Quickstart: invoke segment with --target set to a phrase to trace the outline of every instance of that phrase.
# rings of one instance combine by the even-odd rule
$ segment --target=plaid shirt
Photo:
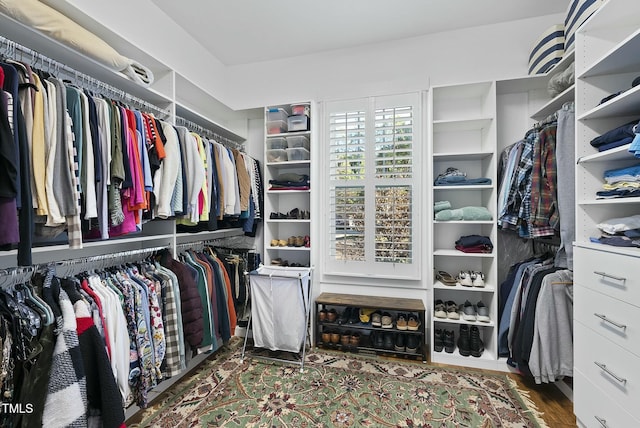
[[[557,126],[555,124],[544,127],[538,134],[539,138],[538,144],[535,145],[533,159],[533,167],[531,177],[531,211],[529,219],[532,226],[532,232],[537,236],[554,235],[554,229],[559,229],[559,217],[557,209],[557,197],[556,182],[557,178],[556,153],[556,132]]]

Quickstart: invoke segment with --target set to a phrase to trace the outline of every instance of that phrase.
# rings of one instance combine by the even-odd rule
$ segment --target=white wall
[[[225,80],[230,89],[231,98],[225,101],[233,108],[239,109],[311,99],[315,101],[421,90],[436,85],[518,77],[527,75],[528,57],[531,47],[543,30],[553,24],[564,21],[563,13],[487,26],[477,27],[360,47],[273,61],[228,67]]]
[[[233,110],[260,108],[267,105],[310,100],[322,101],[332,99],[405,92],[426,89],[432,85],[518,77],[526,75],[528,57],[531,46],[545,28],[564,20],[564,13],[492,25],[477,27],[382,43],[279,60],[227,67],[211,55],[186,32],[178,26],[150,0],[126,1],[43,0],[73,17],[108,41],[125,41],[163,62]],[[114,44],[126,55],[128,50]],[[220,43],[234,43],[231,39]]]

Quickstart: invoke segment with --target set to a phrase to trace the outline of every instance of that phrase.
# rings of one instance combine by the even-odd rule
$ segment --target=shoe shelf
[[[493,293],[496,291],[494,286],[486,283],[484,287],[474,287],[464,286],[459,284],[453,285],[447,285],[441,282],[436,280],[433,285],[433,289],[451,290],[455,290],[469,292],[480,292]]]
[[[429,120],[431,127],[429,153],[432,164],[428,184],[432,202],[449,202],[452,210],[467,207],[482,207],[488,209],[492,216],[492,220],[470,220],[436,221],[433,208],[429,214],[430,233],[429,237],[431,268],[435,271],[430,283],[428,300],[431,306],[429,321],[430,356],[432,361],[442,363],[493,368],[490,363],[493,359],[496,333],[494,328],[498,303],[495,284],[497,280],[497,227],[495,222],[497,201],[496,166],[499,157],[497,153],[496,81],[432,87],[429,96]],[[477,327],[485,347],[480,358],[463,357],[456,351],[451,353],[435,351],[436,330],[453,331],[457,340],[460,328]],[[490,311],[490,322],[459,320],[434,317],[435,305],[438,300],[449,301],[459,304],[468,301],[473,304],[482,301]],[[468,253],[455,249],[455,241],[466,235],[488,236],[495,247],[491,253]],[[454,278],[462,271],[483,272],[485,287],[462,286],[459,282],[448,284],[435,277],[437,271],[444,271]],[[453,168],[465,173],[468,179],[489,178],[491,184],[434,185],[437,177]]]
[[[315,300],[315,343],[317,347],[374,355],[388,355],[421,358],[423,362],[427,362],[425,307],[422,300],[332,293],[321,293]],[[405,326],[397,327],[401,315],[410,322]],[[354,340],[346,344],[341,343],[346,335]],[[381,326],[373,325],[377,313],[379,317]],[[408,326],[412,321],[414,326]],[[381,325],[388,325],[387,329]],[[385,316],[391,317],[385,320]]]

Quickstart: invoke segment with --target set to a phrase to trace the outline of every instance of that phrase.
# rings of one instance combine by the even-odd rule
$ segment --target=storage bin
[[[275,137],[271,138],[267,138],[267,148],[268,150],[277,149],[285,149],[290,146],[288,146],[288,141],[283,137]]]
[[[274,162],[284,162],[288,160],[288,150],[290,149],[270,149],[272,150],[267,150],[267,162],[271,163]]]
[[[596,11],[601,7],[605,0],[571,0],[568,6],[564,23],[565,27],[565,52],[571,52],[574,48],[575,34],[579,27]]]
[[[529,58],[529,67],[528,71],[529,75],[542,74],[549,72],[562,58],[565,51],[564,47],[565,37],[563,24],[559,24],[547,28],[541,35],[532,48]]]
[[[280,108],[271,108],[267,110],[267,121],[270,122],[281,121],[285,121],[287,120],[288,114],[284,109]]]
[[[270,134],[275,134],[284,133],[288,131],[287,121],[283,120],[278,120],[274,121],[271,121],[267,122],[267,133]]]
[[[302,131],[309,130],[309,117],[305,115],[295,115],[288,117],[288,128],[289,132]]]
[[[303,135],[297,135],[295,136],[287,136],[286,139],[287,147],[290,148],[296,148],[301,147],[306,149],[309,150],[310,146],[309,138],[307,136]]]
[[[310,158],[310,154],[309,150],[306,149],[301,147],[296,147],[298,148],[290,148],[286,149],[287,157],[289,161],[294,161],[309,160]]]
[[[291,104],[291,109],[292,115],[305,115],[309,117],[310,117],[310,104],[308,103],[298,103],[296,104]]]

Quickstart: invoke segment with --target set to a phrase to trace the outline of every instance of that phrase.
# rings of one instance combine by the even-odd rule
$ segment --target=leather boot
[[[453,352],[455,348],[455,338],[454,331],[452,330],[444,330],[444,346],[445,352],[449,353],[453,353]]]
[[[444,337],[443,330],[441,329],[436,329],[434,333],[434,351],[439,352],[443,351],[444,343]]]
[[[458,348],[461,356],[470,356],[470,341],[469,326],[465,324],[460,326],[458,342]]]
[[[480,357],[484,350],[484,345],[482,340],[480,336],[479,328],[476,326],[472,326],[470,333],[470,352],[472,356],[476,357]]]

